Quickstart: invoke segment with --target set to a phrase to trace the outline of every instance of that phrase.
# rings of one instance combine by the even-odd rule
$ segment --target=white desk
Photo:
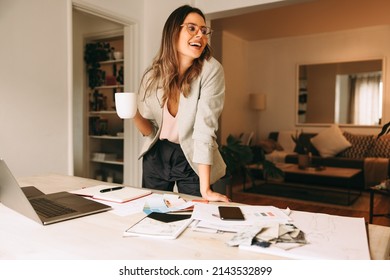
[[[149,238],[131,237],[122,237],[122,232],[135,220],[137,215],[121,217],[109,212],[102,213],[76,219],[47,226],[43,226],[27,218],[0,204],[0,253],[0,259],[52,259],[61,260],[66,259],[73,260],[88,259],[92,260],[113,259],[117,260],[124,259],[182,259],[186,260],[197,259],[201,260],[212,259],[278,259],[280,257],[247,251],[234,247],[229,247],[224,243],[231,238],[233,234],[226,233],[222,234],[216,234],[196,232],[188,229],[176,240],[165,240]],[[101,182],[77,177],[54,175],[48,175],[19,179],[20,186],[33,185],[46,193],[64,190],[71,190],[101,184]],[[390,228],[381,226],[370,225],[369,230],[371,258],[376,259],[388,258],[390,247]]]

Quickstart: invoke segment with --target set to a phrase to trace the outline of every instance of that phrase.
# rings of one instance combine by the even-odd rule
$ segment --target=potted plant
[[[105,79],[105,72],[100,69],[100,61],[104,61],[110,59],[111,48],[109,43],[105,42],[95,42],[86,44],[84,54],[84,59],[87,67],[88,79],[88,86],[92,89],[102,85]]]
[[[381,132],[377,135],[377,139],[384,135],[389,133],[390,131],[390,122],[389,122],[383,126]]]
[[[227,170],[230,174],[234,175],[243,170],[244,167],[252,161],[253,155],[250,147],[242,144],[241,140],[229,134],[226,141],[226,145],[221,145],[220,150],[221,154],[227,166]]]
[[[298,154],[298,167],[302,169],[306,169],[310,166],[311,156],[311,155],[309,151],[309,146],[302,136],[302,130],[300,133],[296,131],[295,135],[291,135],[293,141],[295,142],[296,146],[295,150]]]
[[[383,126],[380,133],[379,132],[376,139],[378,139],[384,135],[389,134],[390,132],[390,122],[389,122],[384,125]],[[390,191],[390,179],[386,179],[378,185],[377,184],[376,189],[382,189]]]
[[[264,178],[282,178],[284,174],[275,164],[265,159],[264,151],[259,147],[254,146],[244,145],[239,138],[229,135],[227,138],[226,145],[221,145],[220,150],[221,154],[227,166],[227,171],[231,176],[244,175],[244,176],[248,175],[253,179],[254,175],[249,172],[250,168],[246,168],[250,164],[255,164],[259,166],[262,166],[261,171]]]

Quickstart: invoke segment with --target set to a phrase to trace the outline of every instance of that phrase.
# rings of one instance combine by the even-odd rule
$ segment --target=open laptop
[[[46,225],[83,216],[110,210],[110,206],[66,192],[61,192],[49,194],[45,194],[36,188],[34,187],[29,187],[21,188],[3,159],[0,159],[0,202],[6,206],[23,215],[41,224]]]

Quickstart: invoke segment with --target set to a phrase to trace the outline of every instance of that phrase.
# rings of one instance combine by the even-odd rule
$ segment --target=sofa
[[[390,136],[386,135],[377,139],[376,135],[360,135],[341,130],[336,124],[328,128],[324,129],[318,133],[301,132],[298,137],[300,142],[304,144],[311,155],[311,165],[317,167],[338,167],[362,169],[362,173],[355,177],[352,183],[353,188],[363,190],[370,186],[378,184],[385,179],[390,177]],[[268,134],[268,138],[256,144],[263,150],[266,160],[276,163],[298,163],[298,155],[295,144],[290,135],[295,135],[295,131],[275,131]],[[327,182],[321,181],[321,184],[327,184],[342,187],[344,183],[330,178]],[[291,179],[300,181],[298,177]],[[316,182],[310,182],[315,184]]]

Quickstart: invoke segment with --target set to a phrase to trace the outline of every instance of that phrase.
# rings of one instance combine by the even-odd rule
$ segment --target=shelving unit
[[[117,116],[115,108],[115,93],[120,92],[124,90],[123,78],[124,66],[124,62],[123,58],[115,59],[113,55],[113,51],[120,51],[123,55],[124,43],[123,36],[118,37],[106,38],[87,42],[84,54],[97,59],[91,63],[90,60],[86,60],[87,86],[85,95],[87,107],[87,114],[86,119],[88,130],[86,137],[87,169],[87,177],[110,182],[119,183],[123,183],[124,162],[123,158],[124,148],[124,121]]]
[[[306,122],[307,104],[308,97],[307,82],[306,73],[304,77],[299,77],[299,81],[298,98],[298,122],[300,123],[304,123]],[[300,71],[300,72],[305,73],[304,71]]]

